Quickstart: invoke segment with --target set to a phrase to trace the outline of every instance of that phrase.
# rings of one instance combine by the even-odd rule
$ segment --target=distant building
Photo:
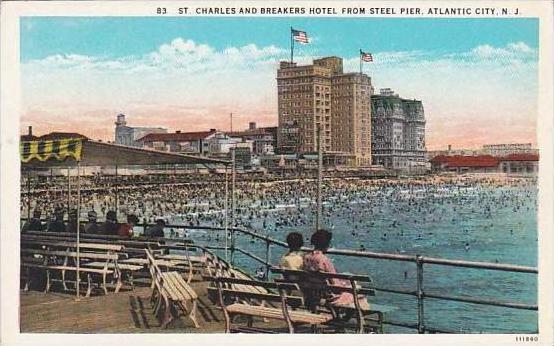
[[[186,154],[201,155],[208,156],[210,152],[210,139],[221,133],[212,128],[210,131],[186,132],[177,131],[174,133],[150,133],[137,140],[142,146],[162,151],[185,153]]]
[[[370,77],[364,74],[356,73],[332,75],[332,88],[331,117],[332,121],[331,132],[331,151],[346,153],[353,155],[355,161],[353,162],[355,166],[368,166],[372,164],[371,153],[371,97],[373,90]]]
[[[404,99],[387,87],[387,89],[381,89],[380,94],[371,96],[372,106],[371,128],[372,132],[372,156],[374,165],[382,165],[386,168],[398,170],[408,170],[413,166],[426,161],[425,133],[425,120],[424,109],[421,101]]]
[[[440,155],[433,158],[430,162],[434,171],[447,171],[461,173],[471,172],[474,173],[493,173],[498,172],[498,169],[500,161],[496,158],[490,155],[466,156],[457,155],[451,156]]]
[[[531,143],[512,143],[510,144],[491,144],[483,145],[482,150],[482,154],[486,155],[490,155],[499,157],[504,156],[515,154],[533,154],[538,155],[538,149],[534,148]]]
[[[499,168],[500,172],[509,174],[526,175],[538,175],[539,158],[539,154],[523,153],[517,153],[515,154],[511,154],[504,157],[499,158]]]
[[[86,136],[78,133],[70,132],[51,132],[49,133],[41,136],[36,139],[41,140],[54,140],[72,138],[72,139],[77,138],[84,139],[82,140],[86,140],[90,139]]]
[[[20,141],[32,141],[37,140],[38,137],[34,135],[33,134],[32,126],[28,126],[28,133],[25,135],[21,135],[20,137]]]
[[[118,144],[137,147],[141,147],[143,143],[137,140],[149,134],[154,133],[167,133],[167,129],[159,127],[134,127],[128,126],[124,114],[118,114],[116,119],[115,126],[115,143]]]
[[[453,149],[451,145],[448,145],[448,149],[442,150],[428,150],[426,153],[427,160],[430,160],[437,156],[441,155],[450,156],[456,155],[467,156],[473,156],[482,155],[483,153],[481,149]]]
[[[275,127],[263,127],[257,128],[255,122],[250,122],[248,130],[233,132],[228,132],[226,133],[229,137],[234,138],[239,138],[245,141],[252,141],[252,154],[257,155],[267,155],[275,153],[276,136],[277,128]]]
[[[241,138],[231,137],[226,134],[222,132],[220,132],[210,138],[208,143],[209,145],[209,151],[211,155],[218,154],[224,154],[226,155],[230,153],[232,148],[241,147],[248,147],[252,152],[253,145],[253,141]]]
[[[278,98],[278,112],[279,122],[277,140],[278,154],[304,154],[317,152],[317,130],[321,129],[322,151],[340,156],[335,162],[343,162],[350,165],[371,165],[371,105],[369,98],[373,92],[370,76],[358,73],[343,73],[343,60],[338,57],[328,57],[314,60],[312,65],[299,66],[295,63],[282,61],[277,74]]]
[[[90,140],[87,136],[77,133],[73,132],[60,132],[56,131],[46,134],[39,136],[35,136],[32,130],[32,126],[28,126],[28,134],[20,136],[20,141],[46,141],[64,139],[72,139],[79,138],[85,140]]]

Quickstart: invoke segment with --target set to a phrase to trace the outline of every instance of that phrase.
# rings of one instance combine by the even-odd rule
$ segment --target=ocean
[[[530,266],[537,266],[537,188],[533,183],[525,184],[494,186],[451,185],[432,187],[405,187],[398,185],[357,193],[348,192],[344,195],[324,195],[323,224],[333,232],[332,248],[402,254]],[[490,299],[498,301],[537,304],[537,274],[517,273],[424,264],[424,292],[448,295]],[[538,313],[533,311],[447,301],[428,298],[424,300],[425,326],[467,333],[535,333],[538,329]],[[272,210],[264,217],[245,217],[242,226],[283,242],[290,231],[298,231],[304,234],[309,247],[309,236],[314,229],[313,222],[302,224],[298,221],[301,215],[310,220],[314,217],[313,203],[298,199],[271,206]],[[338,272],[347,272],[371,276],[377,287],[416,290],[416,267],[414,263],[340,256],[330,256]],[[392,310],[385,315],[385,319],[407,323],[417,323],[417,301],[415,297],[377,291],[376,296],[369,298],[370,303],[385,305]],[[265,242],[246,235],[237,235],[237,246],[265,259]],[[224,235],[203,231],[189,231],[190,237],[200,244],[224,245]],[[262,265],[237,251],[234,263],[253,272]],[[271,262],[277,264],[286,250],[274,244],[271,248]],[[386,333],[415,333],[412,329],[388,325]],[[253,203],[252,208],[262,208],[261,204]]]

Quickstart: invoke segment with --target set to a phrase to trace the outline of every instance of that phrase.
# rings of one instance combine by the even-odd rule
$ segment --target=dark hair
[[[127,214],[127,222],[136,224],[139,223],[139,220],[137,216],[133,214],[129,214],[128,216]]]
[[[325,250],[329,248],[331,239],[332,239],[332,233],[329,231],[322,229],[318,230],[312,234],[311,239],[311,243],[314,247],[315,250]]]
[[[117,221],[117,215],[115,211],[111,210],[107,212],[106,216],[106,220],[115,221]]]
[[[303,245],[303,238],[301,234],[297,232],[292,232],[287,235],[286,241],[288,245],[288,247],[292,250],[299,250]]]

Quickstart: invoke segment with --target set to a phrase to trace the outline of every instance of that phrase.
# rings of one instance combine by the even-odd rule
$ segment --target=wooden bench
[[[161,247],[160,243],[158,242],[147,240],[141,240],[127,237],[92,234],[80,233],[80,243],[93,243],[119,245],[124,246],[125,252],[129,252],[131,254],[139,254],[141,257],[144,256],[144,248],[157,249]],[[48,232],[26,231],[21,234],[21,239],[30,240],[62,241],[76,241],[76,233],[58,232]]]
[[[30,245],[39,246],[45,247],[50,249],[59,248],[65,249],[68,248],[77,248],[77,242],[73,241],[61,240],[61,241],[37,238],[33,239],[29,239],[26,237],[22,237],[21,242],[22,246]],[[120,252],[124,249],[124,245],[107,244],[95,243],[79,242],[79,248],[83,251],[88,251],[101,250],[110,253]]]
[[[311,311],[327,311],[334,316],[334,322],[329,324],[340,329],[346,328],[349,324],[349,320],[353,317],[357,320],[355,328],[357,333],[372,332],[383,333],[383,312],[374,308],[370,305],[367,307],[361,306],[359,299],[368,296],[374,296],[376,291],[369,287],[364,287],[359,284],[372,284],[371,278],[367,276],[353,274],[318,272],[313,271],[291,270],[274,267],[270,269],[274,273],[283,275],[283,278],[276,278],[275,282],[293,283],[298,284],[306,303],[306,308]],[[349,293],[354,297],[353,304],[347,305],[340,305],[332,302],[333,298],[344,293]]]
[[[162,307],[164,312],[164,317],[161,323],[161,328],[166,328],[172,320],[179,317],[179,310],[191,320],[196,329],[200,327],[196,319],[198,294],[195,292],[182,277],[180,273],[174,271],[166,272],[161,271],[154,257],[147,248],[145,251],[152,279],[152,294],[150,300],[154,307],[154,314],[158,315]]]
[[[24,290],[28,290],[32,277],[30,273],[31,268],[44,269],[46,274],[46,282],[45,293],[50,290],[52,281],[60,281],[66,291],[67,289],[67,282],[73,282],[76,286],[78,282],[87,284],[86,297],[90,296],[92,289],[92,274],[102,276],[101,286],[105,294],[107,294],[107,279],[110,276],[117,280],[114,292],[118,292],[121,286],[121,277],[117,264],[118,255],[114,254],[100,253],[82,252],[77,256],[77,252],[71,251],[69,247],[65,251],[59,250],[29,249],[24,248],[21,250],[22,258],[21,265],[26,269],[26,281]],[[90,268],[85,265],[88,260],[103,260],[102,267],[94,268]],[[75,280],[68,280],[66,277],[66,272],[75,272]],[[60,272],[62,278],[52,278],[51,271]],[[78,276],[82,273],[87,275],[86,281],[81,280]],[[79,258],[79,268],[77,268],[77,257]],[[109,268],[110,264],[114,264],[114,268]]]
[[[107,268],[116,270],[116,265],[122,276],[122,283],[128,284],[134,291],[134,279],[135,273],[146,267],[129,264],[123,264],[121,260],[135,254],[140,250],[140,254],[144,257],[144,249],[139,249],[127,248],[123,243],[127,244],[132,242],[120,241],[119,244],[112,243],[112,240],[92,239],[80,238],[80,252],[95,251],[105,251],[111,254],[117,254],[119,257],[119,263],[109,263]],[[73,248],[76,248],[75,237],[77,236],[73,233],[35,232],[25,232],[21,237],[22,246],[38,246],[53,249],[65,248],[69,244],[74,244]],[[83,265],[94,268],[104,268],[104,262],[84,262]],[[100,243],[90,243],[93,241],[100,241]],[[102,235],[93,235],[100,238]]]
[[[219,307],[222,309],[225,321],[225,332],[251,332],[255,317],[266,319],[280,320],[285,322],[290,333],[294,333],[299,325],[309,325],[314,330],[333,319],[332,315],[328,313],[314,313],[302,308],[304,301],[303,297],[291,294],[291,292],[299,290],[298,284],[289,283],[280,283],[251,280],[229,277],[222,277],[204,276],[205,280],[215,283],[215,287],[208,287],[209,291],[216,292]],[[246,327],[232,328],[233,318],[239,315],[247,316],[248,320]],[[257,305],[248,303],[254,300],[267,302],[279,306]],[[258,287],[261,291],[235,289],[237,286],[252,287]],[[263,289],[267,293],[260,293]],[[254,332],[262,331],[258,328]]]

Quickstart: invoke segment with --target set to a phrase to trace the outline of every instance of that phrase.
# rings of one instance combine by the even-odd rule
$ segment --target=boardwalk
[[[46,294],[36,291],[21,292],[20,317],[21,333],[39,333],[43,332],[54,333],[222,333],[224,330],[222,313],[206,298],[206,282],[193,282],[192,287],[199,293],[200,299],[198,316],[201,328],[195,329],[189,319],[181,318],[174,322],[166,329],[160,329],[159,322],[153,314],[149,302],[150,288],[145,286],[138,286],[134,292],[130,290],[117,293],[110,292],[107,296],[102,295],[94,296],[76,301],[75,296],[70,293],[51,292]],[[258,321],[257,325],[264,328],[271,328],[277,331],[285,331],[285,326],[279,322],[268,322]]]

